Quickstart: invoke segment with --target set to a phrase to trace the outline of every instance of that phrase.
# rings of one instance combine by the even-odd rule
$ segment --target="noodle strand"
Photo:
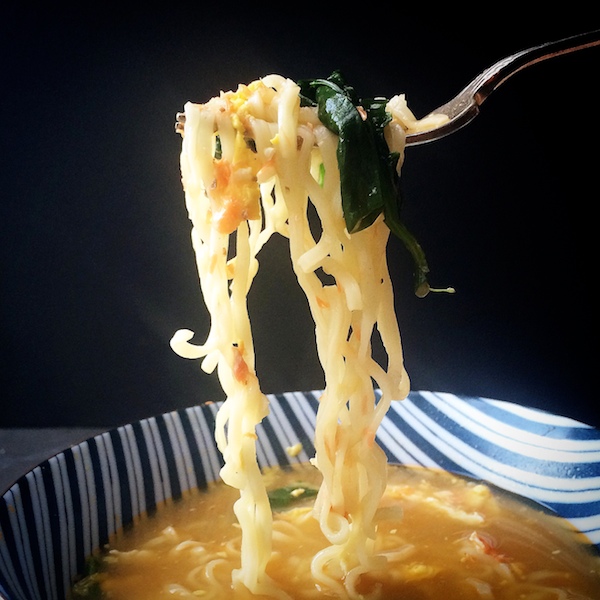
[[[216,368],[226,399],[217,415],[215,437],[225,460],[221,479],[241,492],[234,509],[242,531],[241,567],[233,573],[234,586],[241,583],[253,591],[278,596],[265,571],[271,554],[272,522],[270,507],[256,458],[256,427],[269,411],[254,371],[255,357],[246,298],[258,268],[257,253],[275,232],[288,238],[293,268],[307,299],[314,321],[318,353],[325,375],[325,387],[317,414],[314,461],[324,477],[313,512],[332,547],[314,559],[313,570],[325,588],[339,591],[341,578],[352,582],[381,561],[373,556],[374,516],[386,484],[386,457],[375,441],[375,433],[392,399],[403,399],[410,385],[405,371],[385,254],[389,231],[381,218],[369,228],[349,236],[342,213],[336,137],[319,122],[315,109],[300,107],[298,85],[273,74],[201,105],[186,104],[186,122],[181,161],[186,203],[192,224],[192,238],[202,290],[211,318],[211,329],[204,345],[191,344],[193,333],[185,329],[174,334],[171,347],[187,358],[204,358],[201,368],[210,371]],[[386,369],[372,359],[372,336],[377,329],[389,356]],[[308,217],[310,203],[319,222],[316,235]],[[349,598],[358,597],[354,583],[347,583]],[[374,382],[382,389],[382,398],[375,397]],[[235,255],[230,257],[232,241],[234,235]],[[319,274],[329,277],[324,284]]]

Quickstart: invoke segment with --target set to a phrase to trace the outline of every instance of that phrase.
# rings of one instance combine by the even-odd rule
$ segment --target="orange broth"
[[[600,599],[600,558],[592,545],[568,523],[532,503],[473,480],[435,470],[390,466],[388,486],[376,518],[375,552],[387,555],[385,568],[361,576],[357,587],[365,598],[376,590],[382,599],[423,600],[436,599],[453,600],[556,600],[561,598]],[[240,528],[235,521],[232,506],[238,491],[217,483],[205,491],[195,491],[179,501],[165,504],[151,517],[144,518],[115,538],[103,560],[103,569],[96,577],[105,598],[119,600],[158,600],[178,598],[260,599],[244,589],[231,590],[231,570],[239,567]],[[311,514],[312,500],[299,500],[289,507],[274,511],[273,555],[266,571],[293,600],[316,598],[340,598],[313,580],[310,569],[312,557],[328,544]],[[320,474],[307,464],[287,471],[277,469],[266,472],[268,490],[291,485],[301,490],[319,487]]]

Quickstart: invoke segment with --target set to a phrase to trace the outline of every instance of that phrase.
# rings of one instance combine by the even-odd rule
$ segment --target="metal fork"
[[[525,68],[541,61],[579,50],[600,45],[600,30],[595,30],[539,45],[517,52],[498,61],[482,72],[474,79],[456,96],[451,100],[430,113],[446,115],[450,118],[440,125],[431,129],[407,134],[406,145],[415,145],[434,141],[455,132],[469,123],[479,114],[479,108],[492,92],[513,75]]]
[[[430,113],[447,115],[449,119],[440,125],[431,129],[408,134],[406,138],[406,145],[417,145],[437,140],[455,132],[469,123],[479,114],[479,108],[492,92],[513,75],[525,68],[541,61],[579,50],[600,45],[600,30],[595,30],[539,45],[523,50],[499,60],[481,73],[474,79],[454,98]],[[184,113],[177,113],[175,131],[183,135],[184,131],[185,117]]]

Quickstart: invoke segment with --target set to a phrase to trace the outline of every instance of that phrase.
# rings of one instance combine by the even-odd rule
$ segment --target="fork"
[[[513,75],[525,68],[544,60],[598,45],[600,44],[600,30],[595,30],[539,45],[517,52],[498,61],[483,71],[474,79],[455,97],[429,114],[444,115],[449,119],[430,129],[407,134],[406,145],[417,145],[437,140],[455,132],[471,122],[479,113],[479,108],[492,92]]]
[[[492,92],[513,75],[525,68],[547,59],[570,53],[575,51],[600,45],[600,30],[595,30],[554,41],[545,43],[520,51],[501,59],[483,71],[474,79],[453,99],[434,110],[430,114],[447,116],[449,118],[433,128],[406,134],[406,145],[417,145],[437,140],[457,131],[472,121],[479,113],[479,108]],[[183,136],[185,121],[185,113],[176,113],[175,131]]]

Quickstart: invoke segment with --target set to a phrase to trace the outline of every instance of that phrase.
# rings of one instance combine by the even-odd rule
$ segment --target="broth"
[[[557,600],[561,598],[592,599],[600,598],[600,559],[592,545],[567,522],[530,503],[481,483],[441,471],[412,467],[390,466],[388,486],[375,519],[377,532],[374,551],[387,557],[386,566],[361,577],[357,588],[366,596],[376,590],[383,599],[422,600],[436,599]],[[181,500],[163,505],[153,517],[143,518],[115,538],[103,558],[101,571],[91,577],[102,591],[102,598],[121,600],[153,600],[179,598],[212,598],[257,599],[245,589],[231,590],[231,570],[239,567],[240,531],[231,508],[238,491],[220,483],[212,485],[208,492],[194,491]],[[317,584],[310,575],[312,557],[329,544],[311,514],[312,500],[301,498],[320,485],[320,473],[307,464],[290,470],[271,470],[265,473],[269,490],[289,486],[284,493],[284,501],[293,500],[293,504],[275,510],[272,558],[266,571],[293,600],[346,597]]]

